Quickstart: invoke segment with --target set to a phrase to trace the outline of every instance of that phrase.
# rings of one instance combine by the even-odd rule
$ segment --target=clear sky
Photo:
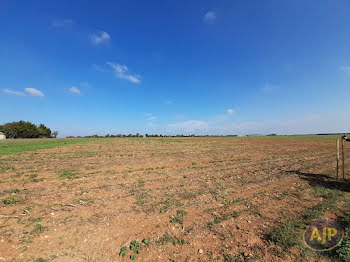
[[[46,124],[53,130],[58,130],[61,136],[118,133],[207,134],[241,134],[264,133],[292,134],[297,133],[340,132],[350,131],[350,1],[346,0],[284,0],[237,0],[209,1],[205,0],[113,1],[20,1],[0,0],[0,123],[23,120]]]

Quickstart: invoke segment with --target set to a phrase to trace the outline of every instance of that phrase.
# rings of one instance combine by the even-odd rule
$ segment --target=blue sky
[[[349,101],[350,79],[350,2],[346,0],[312,1],[299,0],[283,1],[276,0],[174,1],[17,1],[1,0],[0,5],[0,87],[1,123],[22,120],[43,123],[59,132],[60,136],[115,133],[219,134],[273,133],[284,134],[350,131],[350,105]]]

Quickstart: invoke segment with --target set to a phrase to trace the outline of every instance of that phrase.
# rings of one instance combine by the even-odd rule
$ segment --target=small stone
[[[202,254],[204,252],[202,251],[204,250],[200,249],[199,248],[198,253]]]

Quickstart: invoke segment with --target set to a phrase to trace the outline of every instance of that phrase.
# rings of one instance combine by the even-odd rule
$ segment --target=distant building
[[[0,140],[5,140],[6,138],[5,134],[2,132],[0,132]]]

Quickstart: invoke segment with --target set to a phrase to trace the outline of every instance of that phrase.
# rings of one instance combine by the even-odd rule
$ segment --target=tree
[[[36,138],[40,137],[40,134],[38,130],[36,125],[30,122],[22,121],[18,121],[20,122],[16,122],[10,123],[10,124],[15,131],[16,129],[17,134],[17,138]]]
[[[0,131],[4,132],[7,137],[10,138],[33,138],[46,137],[50,138],[51,136],[51,130],[48,128],[43,124],[41,124],[38,126],[30,122],[26,121],[17,121],[19,122],[4,123],[6,124],[0,126]]]
[[[37,129],[40,135],[40,137],[44,137],[51,138],[51,130],[44,125],[45,124],[40,124]]]
[[[55,137],[53,138],[56,138],[58,134],[58,131],[55,131],[51,134]]]

